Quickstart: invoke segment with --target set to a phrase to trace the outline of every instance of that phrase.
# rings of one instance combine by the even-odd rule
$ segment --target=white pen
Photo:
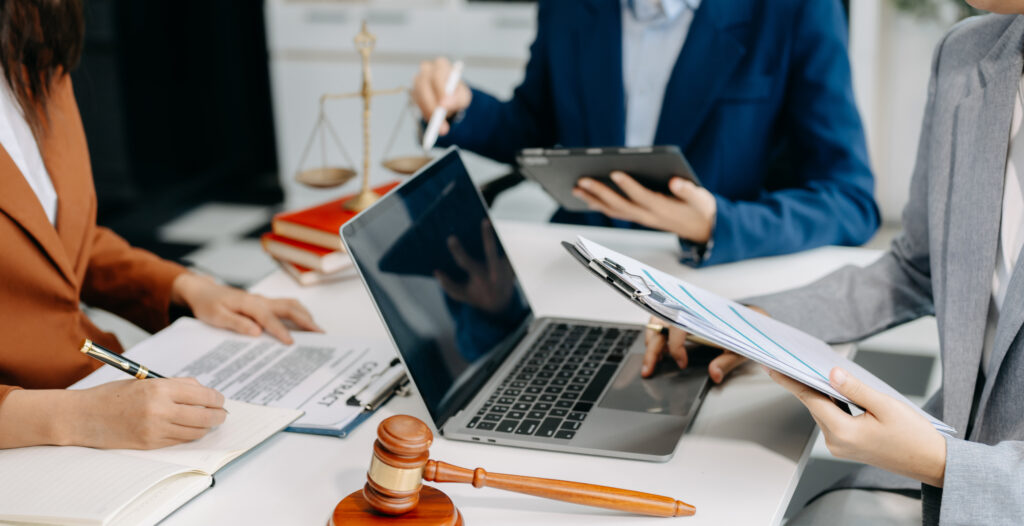
[[[429,151],[435,144],[437,140],[441,125],[447,116],[447,109],[440,105],[433,111],[423,136],[422,147],[424,151]],[[454,63],[446,83],[444,97],[447,97],[453,94],[460,81],[464,65],[460,59]]]

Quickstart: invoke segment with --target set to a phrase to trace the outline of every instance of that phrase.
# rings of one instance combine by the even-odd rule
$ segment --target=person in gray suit
[[[861,416],[849,416],[823,395],[774,371],[771,376],[803,402],[822,429],[828,448],[837,456],[869,464],[843,485],[857,490],[832,491],[811,504],[790,524],[903,523],[948,524],[1023,524],[1024,516],[1024,259],[1019,259],[1024,238],[1024,133],[1021,129],[1024,95],[1024,0],[970,0],[976,7],[1006,14],[992,14],[963,21],[950,30],[934,52],[928,99],[908,203],[903,214],[903,232],[879,260],[864,268],[846,267],[800,289],[745,301],[784,321],[832,343],[854,342],[894,326],[931,314],[937,318],[941,344],[942,387],[924,408],[957,429],[955,437],[944,436],[906,405],[871,389],[841,369],[831,371],[831,384],[866,410]],[[665,353],[684,363],[683,336],[676,332],[667,338],[650,335],[649,358]]]

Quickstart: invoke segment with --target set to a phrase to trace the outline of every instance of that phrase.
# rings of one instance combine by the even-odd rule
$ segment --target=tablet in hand
[[[587,204],[573,195],[573,190],[580,178],[589,177],[624,195],[622,191],[611,181],[610,174],[614,171],[621,171],[628,174],[642,185],[654,191],[670,195],[669,182],[673,177],[680,177],[700,185],[699,180],[677,146],[655,146],[630,148],[619,147],[560,149],[522,149],[516,159],[525,178],[538,182],[564,209],[576,212],[589,211]]]

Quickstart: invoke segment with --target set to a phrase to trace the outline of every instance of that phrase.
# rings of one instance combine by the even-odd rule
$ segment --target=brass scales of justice
[[[331,188],[345,184],[358,174],[353,168],[329,165],[327,161],[327,133],[331,136],[340,154],[350,166],[354,165],[337,133],[325,115],[325,103],[332,99],[362,98],[363,104],[362,130],[363,134],[362,181],[361,189],[356,195],[344,202],[343,207],[347,210],[358,212],[368,207],[380,197],[372,191],[369,184],[371,149],[371,99],[376,96],[408,93],[408,89],[402,86],[384,90],[372,90],[371,83],[370,56],[376,43],[376,37],[367,30],[367,23],[363,21],[361,30],[354,38],[355,47],[360,55],[362,68],[361,91],[339,94],[326,93],[320,96],[318,117],[298,163],[295,178],[300,183],[317,188]],[[385,150],[382,166],[398,174],[407,175],[414,173],[433,159],[426,154],[391,157],[387,157],[394,145],[401,124],[406,115],[411,116],[411,99],[407,99],[405,110],[401,112]],[[314,168],[302,169],[318,135],[320,139],[320,165]]]

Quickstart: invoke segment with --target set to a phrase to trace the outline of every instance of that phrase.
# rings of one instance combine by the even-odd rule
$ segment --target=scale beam
[[[362,97],[367,96],[360,92],[350,92],[352,93],[334,94],[323,94],[320,98],[322,103],[328,100],[344,99]],[[409,89],[404,86],[399,86],[401,87],[383,90],[375,90],[367,94],[372,97],[375,96],[408,93]]]
[[[360,31],[354,38],[355,47],[360,56],[362,77],[360,91],[347,93],[323,93],[318,100],[320,113],[312,134],[299,162],[296,179],[310,186],[323,187],[337,186],[343,184],[355,175],[354,171],[347,168],[328,167],[326,148],[327,137],[325,132],[329,132],[336,142],[344,157],[349,158],[325,115],[325,105],[328,100],[347,99],[362,99],[363,105],[362,125],[363,137],[362,182],[360,191],[342,205],[348,210],[361,211],[377,200],[379,196],[371,190],[369,184],[371,149],[371,135],[370,131],[371,101],[373,97],[409,93],[409,87],[403,86],[380,90],[373,90],[370,66],[370,56],[376,44],[376,37],[369,32],[365,20]],[[383,166],[398,173],[411,174],[431,160],[427,155],[421,156],[410,156],[385,160]],[[321,139],[321,168],[301,170],[318,131]],[[387,147],[389,153],[397,133],[393,133]],[[399,125],[395,126],[394,132],[398,131]]]

